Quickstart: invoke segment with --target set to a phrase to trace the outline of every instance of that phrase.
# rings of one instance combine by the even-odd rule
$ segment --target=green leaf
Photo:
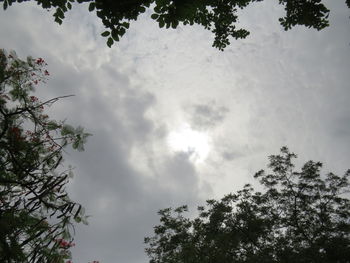
[[[111,47],[112,46],[114,42],[112,37],[109,37],[107,41],[107,45],[110,49]]]
[[[61,25],[62,24],[62,20],[60,18],[56,17],[54,21]]]
[[[96,5],[95,2],[91,2],[89,5],[89,8],[88,8],[91,13],[95,8]]]
[[[155,20],[160,16],[157,14],[152,14],[151,17],[151,18]]]
[[[125,34],[126,30],[124,28],[120,28],[120,30],[119,35],[122,36]],[[117,42],[119,40],[118,38]]]
[[[159,21],[159,27],[162,28],[163,28],[165,24],[163,20],[161,21]]]
[[[80,141],[75,141],[72,145],[73,150],[74,149],[77,149],[80,143],[78,142]]]
[[[142,13],[146,11],[146,8],[142,6],[141,5],[139,9],[140,13]]]
[[[6,10],[8,6],[8,4],[7,0],[5,0],[3,5],[3,9]]]
[[[110,32],[108,31],[104,31],[101,35],[101,36],[106,37],[110,35]]]
[[[111,33],[111,35],[114,41],[119,41],[119,37],[118,32],[117,30],[113,29]]]
[[[61,130],[61,135],[63,136],[71,134],[74,134],[75,130],[73,126],[66,124],[64,125],[63,126]]]
[[[56,11],[56,15],[60,18],[63,19],[64,17],[64,13],[62,9],[60,8],[59,7]]]
[[[58,128],[59,126],[55,121],[51,121],[47,123],[47,129],[50,130],[54,130]]]

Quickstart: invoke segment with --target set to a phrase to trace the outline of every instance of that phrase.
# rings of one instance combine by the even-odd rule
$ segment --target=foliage
[[[253,2],[261,2],[262,0],[183,0],[120,0],[116,1],[108,0],[35,0],[42,8],[47,9],[55,8],[55,21],[61,24],[66,12],[71,9],[74,2],[80,3],[89,2],[89,12],[96,11],[96,14],[102,21],[107,30],[100,35],[107,38],[107,45],[110,47],[124,35],[130,25],[130,21],[135,20],[151,6],[153,7],[153,12],[151,12],[151,18],[157,22],[160,28],[177,28],[178,24],[188,25],[197,24],[212,32],[215,36],[213,46],[221,50],[230,44],[229,38],[241,39],[247,37],[250,33],[245,29],[237,28],[238,16],[238,9],[243,9]],[[330,12],[324,4],[319,0],[279,0],[279,4],[281,4],[285,7],[286,15],[279,20],[284,29],[288,30],[297,25],[302,25],[320,30],[328,26],[328,17]],[[3,0],[3,7],[5,9],[14,2],[22,2],[26,0]],[[350,1],[346,0],[346,4],[350,7]]]
[[[250,185],[246,185],[243,189],[235,194],[230,194],[218,201],[214,200],[207,201],[207,207],[199,207],[199,216],[193,219],[186,218],[183,214],[187,209],[186,205],[173,210],[169,208],[159,211],[161,224],[154,228],[155,236],[145,238],[146,248],[151,263],[175,263],[189,262],[208,263],[219,262],[224,263],[247,262],[303,262],[307,263],[318,262],[349,262],[350,256],[350,201],[346,196],[350,191],[348,179],[350,175],[349,169],[343,177],[330,173],[325,176],[320,176],[321,163],[310,161],[303,166],[300,171],[296,171],[292,162],[296,155],[289,152],[287,148],[283,147],[280,155],[269,156],[271,172],[259,171],[255,176],[266,191],[262,193],[254,191]]]
[[[75,128],[67,124],[50,119],[44,112],[46,108],[50,106],[60,98],[56,98],[43,102],[31,94],[35,86],[44,83],[50,73],[45,69],[46,63],[42,58],[36,59],[28,57],[26,61],[20,60],[13,51],[8,55],[4,50],[0,50],[0,261],[5,263],[14,262],[41,262],[60,263],[69,258],[70,254],[69,248],[74,245],[72,236],[74,229],[73,221],[78,222],[86,222],[83,206],[70,200],[65,188],[69,178],[73,176],[71,169],[63,170],[62,165],[64,147],[71,145],[78,150],[83,150],[83,145],[88,135],[81,127]]]

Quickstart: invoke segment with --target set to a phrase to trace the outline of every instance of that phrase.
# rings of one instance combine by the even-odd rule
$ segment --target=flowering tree
[[[71,168],[65,169],[61,166],[63,158],[62,152],[65,147],[69,145],[82,152],[88,134],[80,127],[75,128],[61,121],[52,120],[44,113],[45,109],[61,98],[59,97],[43,102],[31,94],[37,85],[44,82],[50,73],[45,69],[46,63],[42,58],[36,59],[29,57],[24,61],[18,58],[14,52],[7,54],[4,50],[0,50],[0,262],[8,263],[13,262],[24,262],[63,263],[71,257],[70,248],[74,245],[73,240],[74,222],[87,222],[83,207],[70,199],[66,191],[65,187],[72,174]]]

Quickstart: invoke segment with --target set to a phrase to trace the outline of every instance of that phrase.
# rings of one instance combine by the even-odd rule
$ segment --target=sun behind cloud
[[[189,154],[190,160],[196,163],[200,163],[204,161],[207,157],[210,151],[210,138],[206,132],[198,131],[192,129],[190,125],[186,123],[184,123],[177,129],[169,133],[167,140],[168,145],[173,152],[183,152]]]

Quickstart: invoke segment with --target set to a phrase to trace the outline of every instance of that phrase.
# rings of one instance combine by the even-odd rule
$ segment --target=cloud
[[[143,248],[143,237],[151,234],[153,226],[158,223],[157,209],[188,204],[192,207],[202,204],[204,199],[219,197],[253,180],[252,175],[267,164],[267,155],[277,153],[282,144],[299,154],[301,162],[312,159],[326,162],[327,169],[343,172],[350,162],[348,89],[349,77],[348,71],[350,58],[347,10],[340,1],[332,4],[331,28],[320,32],[298,28],[283,33],[277,21],[282,11],[272,3],[260,3],[246,9],[240,22],[252,32],[248,39],[233,42],[224,53],[211,48],[212,35],[200,27],[180,27],[175,30],[162,30],[144,15],[134,23],[121,41],[108,50],[105,40],[97,36],[102,29],[100,22],[83,7],[74,7],[61,27],[53,22],[52,15],[30,3],[15,4],[0,15],[0,28],[3,48],[16,50],[22,58],[27,55],[46,58],[51,76],[46,86],[37,88],[38,97],[47,98],[71,94],[77,96],[57,102],[50,110],[50,115],[58,119],[66,119],[68,123],[84,126],[93,136],[89,137],[85,152],[79,153],[68,150],[65,163],[74,165],[76,176],[69,187],[73,199],[82,202],[91,218],[89,226],[78,226],[74,254],[74,262],[83,263],[94,260],[106,263],[120,262],[135,263],[147,261]],[[166,143],[167,135],[187,122],[195,129],[207,132],[211,139],[210,153],[205,162],[199,165],[191,162],[190,153],[172,153]]]
[[[229,109],[225,107],[216,105],[216,103],[214,102],[208,102],[210,103],[200,104],[196,104],[191,107],[190,106],[191,119],[191,123],[194,129],[203,130],[205,130],[214,127],[219,124],[224,120],[225,116],[229,111]]]

